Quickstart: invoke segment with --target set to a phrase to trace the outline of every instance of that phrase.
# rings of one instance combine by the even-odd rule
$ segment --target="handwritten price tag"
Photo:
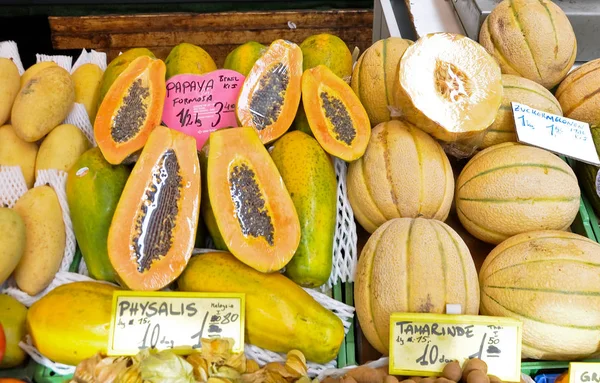
[[[489,373],[497,376],[504,381],[520,381],[522,323],[509,318],[460,315],[397,313],[391,315],[390,326],[390,374],[403,375],[436,376],[440,374],[446,364],[457,359],[462,365],[467,359],[480,358],[487,363]]]
[[[166,95],[162,120],[170,128],[180,131],[196,138],[198,151],[200,150],[208,138],[211,132],[221,128],[238,126],[235,114],[235,107],[240,89],[244,81],[245,77],[236,71],[223,69],[214,71],[204,75],[183,74],[172,77],[166,83]]]
[[[518,140],[520,142],[532,145],[588,163],[596,165],[600,165],[600,160],[596,151],[589,124],[575,120],[541,111],[535,109],[519,103],[512,102],[513,115],[515,123]]]
[[[212,338],[231,338],[235,341],[233,352],[243,352],[244,338],[245,294],[192,293],[176,292],[148,292],[116,291],[113,296],[111,323],[109,338],[108,355],[135,355],[141,350],[150,348],[160,350],[171,349],[180,354],[188,354],[201,347],[201,340]]]
[[[600,383],[600,362],[590,363],[580,362],[576,363],[570,363],[569,369],[569,373],[570,383]]]

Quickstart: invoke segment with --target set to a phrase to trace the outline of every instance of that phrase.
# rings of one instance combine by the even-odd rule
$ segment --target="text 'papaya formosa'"
[[[161,123],[162,113],[166,91],[165,80],[166,67],[163,61],[146,56],[141,56],[132,61],[113,83],[100,105],[94,125],[94,132],[95,138],[104,156],[108,162],[114,165],[120,164],[130,156],[143,148],[152,130]]]
[[[211,207],[222,241],[236,258],[257,270],[266,273],[277,271],[284,267],[293,256],[300,242],[300,225],[298,216],[292,200],[277,168],[253,128],[232,128],[219,130],[211,133],[209,143],[203,151],[203,156],[208,150],[207,173],[207,189]],[[212,236],[219,238],[214,232],[213,225],[208,224]]]
[[[295,117],[300,102],[303,61],[302,51],[298,45],[284,40],[276,40],[270,46],[263,56],[258,59],[247,76],[241,89],[236,108],[237,118],[241,126],[255,128],[262,142],[266,144],[275,140],[284,134],[290,127]]]
[[[371,133],[371,126],[367,112],[350,86],[324,65],[320,65],[314,68],[306,70],[302,77],[302,95],[303,105],[312,133],[326,152],[347,161],[353,161],[363,156],[367,147]]]
[[[177,278],[186,266],[193,250],[199,214],[200,198],[200,171],[195,138],[159,125],[151,134],[127,182],[114,214],[108,237],[108,252],[110,260],[122,284],[133,290],[157,290],[163,288]]]

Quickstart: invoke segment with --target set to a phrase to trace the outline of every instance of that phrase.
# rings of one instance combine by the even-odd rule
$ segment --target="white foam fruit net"
[[[347,165],[345,161],[335,157],[334,162],[337,180],[337,207],[336,230],[334,237],[333,260],[332,272],[326,286],[322,288],[329,288],[338,283],[353,282],[357,260],[357,237],[356,226],[352,209],[348,199],[346,184]]]
[[[353,282],[357,256],[357,239],[353,213],[347,197],[346,184],[347,163],[335,157],[335,166],[337,181],[337,207],[336,230],[334,238],[333,267],[329,281],[321,288],[323,292],[339,282]],[[88,277],[85,263],[82,259],[77,273],[69,272],[74,256],[76,245],[66,199],[65,185],[67,173],[56,170],[44,170],[37,173],[35,186],[48,184],[56,191],[63,213],[67,237],[64,256],[59,271],[52,282],[43,292],[33,297],[19,290],[12,278],[0,287],[1,292],[13,296],[28,307],[59,285],[81,281],[94,281]],[[0,166],[0,205],[13,207],[16,202],[27,190],[24,176],[18,166]],[[55,56],[37,55],[37,61],[53,61],[71,73],[87,62],[97,64],[101,69],[106,70],[106,54],[98,52],[84,50],[74,65],[70,56]],[[337,315],[342,320],[346,333],[351,328],[355,309],[316,290],[304,289],[320,304]],[[50,369],[56,374],[67,375],[74,373],[75,367],[55,363],[44,357],[33,345],[30,338],[19,345],[38,363]],[[83,104],[76,104],[64,122],[78,126],[95,147],[93,127]],[[268,363],[285,360],[285,355],[262,349],[253,345],[245,344],[245,352],[248,358],[255,360],[262,366]],[[0,57],[9,57],[13,59],[22,75],[23,69],[15,42],[0,42]],[[335,360],[323,365],[308,362],[308,372],[311,377],[317,376],[327,370],[335,369],[337,364]]]
[[[71,282],[69,278],[69,270],[72,263],[76,249],[76,241],[73,230],[65,191],[67,173],[63,171],[50,169],[37,171],[35,186],[48,185],[55,189],[63,214],[63,219],[66,231],[66,237],[65,250],[59,271],[54,279],[46,289],[36,296],[31,296],[20,290],[12,277],[0,287],[1,292],[12,296],[28,307],[59,285]],[[18,166],[0,166],[0,203],[4,206],[13,207],[16,202],[27,190],[23,174]],[[84,106],[80,104],[74,104],[74,107],[63,123],[73,124],[82,130],[93,146],[95,146],[93,128]],[[16,43],[9,41],[0,43],[0,57],[11,57],[18,67],[21,62]],[[106,55],[93,51],[89,53],[84,50],[81,56],[76,63],[77,67],[87,62],[100,63],[100,67],[106,68]],[[49,56],[37,54],[37,63],[44,61],[52,61],[72,73],[72,58],[68,56]],[[82,274],[87,274],[87,269],[82,259],[78,272]]]

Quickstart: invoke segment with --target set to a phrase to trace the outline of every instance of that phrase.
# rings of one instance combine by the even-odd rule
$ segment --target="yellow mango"
[[[63,171],[68,171],[81,155],[91,147],[89,140],[79,128],[70,124],[64,124],[58,126],[48,134],[40,146],[35,166],[36,171],[46,169],[55,169]]]
[[[42,355],[56,362],[71,365],[77,365],[82,361],[100,352],[105,354],[107,350],[111,312],[112,296],[117,287],[99,282],[74,282],[57,287],[30,307],[27,317],[27,326],[34,344]]]
[[[46,61],[44,62],[40,62],[35,64],[31,66],[25,71],[21,77],[20,86],[21,90],[26,84],[30,79],[42,70],[51,67],[56,67],[58,66],[55,62],[51,61]]]
[[[0,126],[7,122],[10,116],[13,103],[19,91],[20,81],[20,75],[17,67],[12,60],[5,58],[0,58],[0,84],[2,84],[0,87]]]
[[[64,253],[66,238],[65,228],[61,209],[58,198],[54,190],[49,186],[38,186],[25,193],[16,203],[14,209],[21,217],[25,223],[26,235],[26,244],[22,259],[17,266],[14,275],[17,284],[20,289],[30,295],[36,295],[47,287],[54,278],[59,269]]]
[[[26,240],[26,236],[24,222],[17,212],[11,209],[0,207],[0,233],[4,233],[0,238],[0,286],[5,282],[14,270],[21,259],[24,251]]]
[[[13,297],[4,294],[0,294],[0,319],[6,338],[6,349],[4,357],[0,363],[0,369],[5,369],[17,367],[25,361],[27,354],[18,346],[19,342],[23,339],[26,334],[27,330],[26,326],[27,308]]]
[[[91,123],[93,124],[96,114],[98,108],[100,91],[100,85],[103,75],[103,71],[97,65],[90,63],[78,67],[71,76],[73,80],[75,88],[75,102],[80,103],[84,105]]]
[[[18,137],[11,125],[5,125],[0,128],[0,165],[13,166],[20,166],[28,188],[33,187],[35,176],[35,165],[38,152],[38,148],[37,144],[24,141]]]
[[[73,82],[69,73],[64,69],[58,66],[51,66],[40,71],[31,78],[20,91],[15,100],[12,109],[11,121],[17,135],[22,139],[28,142],[37,141],[46,135],[66,118],[73,106],[75,95]]]
[[[298,285],[279,273],[262,273],[244,264],[228,252],[212,252],[193,257],[177,282],[181,291],[210,292],[245,293],[246,316],[245,321],[246,339],[248,343],[276,352],[286,353],[294,349],[301,351],[310,362],[327,363],[335,358],[344,339],[344,327],[341,320],[334,314],[322,306]]]

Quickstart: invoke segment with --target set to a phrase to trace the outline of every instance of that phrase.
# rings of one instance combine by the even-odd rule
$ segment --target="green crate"
[[[572,230],[576,233],[583,235],[597,242],[600,242],[600,226],[596,215],[585,193],[582,190],[581,197],[581,204],[580,209],[575,221],[572,226]],[[568,158],[566,160],[569,165],[574,169],[578,161]]]
[[[338,368],[342,368],[347,366],[356,365],[356,350],[355,335],[356,317],[354,317],[349,330],[340,349],[337,360]],[[346,304],[354,307],[353,290],[353,283],[344,283],[335,285],[333,289],[333,298]]]
[[[539,374],[544,373],[561,373],[568,370],[570,361],[527,361],[521,363],[521,372],[533,377]],[[600,359],[588,359],[587,360],[583,360],[580,362],[600,362]]]

